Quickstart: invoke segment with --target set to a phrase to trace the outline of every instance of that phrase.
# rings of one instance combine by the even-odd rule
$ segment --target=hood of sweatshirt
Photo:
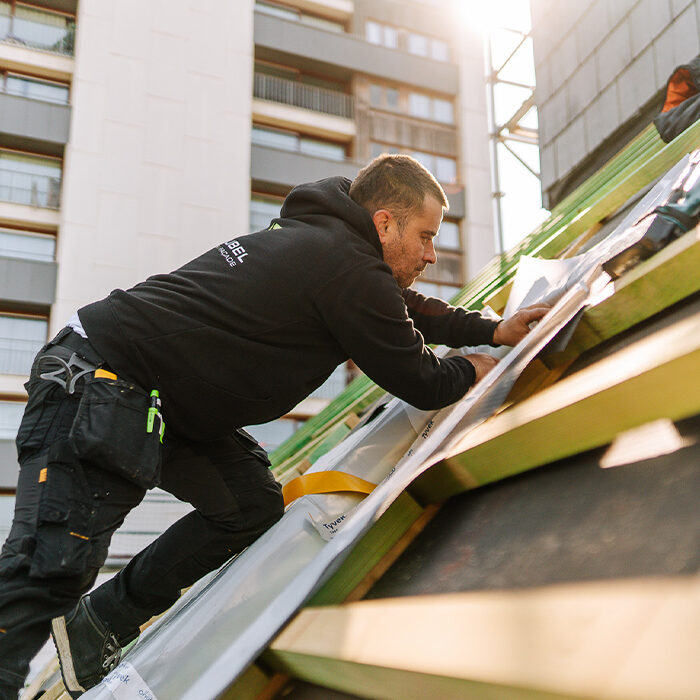
[[[294,187],[286,198],[281,209],[280,217],[306,221],[313,224],[316,217],[321,216],[327,217],[330,215],[347,223],[350,229],[372,245],[383,259],[382,248],[372,219],[368,211],[352,200],[348,194],[351,183],[349,179],[337,176]]]

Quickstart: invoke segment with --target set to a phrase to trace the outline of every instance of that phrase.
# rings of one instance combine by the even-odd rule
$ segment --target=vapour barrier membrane
[[[346,439],[314,463],[309,472],[337,469],[378,484],[369,496],[345,494],[306,495],[290,505],[282,519],[244,552],[193,586],[170,611],[144,632],[138,643],[129,650],[120,666],[101,683],[83,696],[87,700],[99,700],[140,698],[200,700],[217,697],[254,661],[291,617],[338,568],[353,546],[418,475],[440,460],[458,453],[459,442],[468,432],[491,416],[502,404],[519,375],[531,361],[551,343],[610,280],[600,267],[604,262],[642,238],[652,217],[638,221],[641,216],[666,200],[674,185],[689,167],[687,157],[671,169],[608,237],[583,254],[567,261],[524,260],[513,285],[513,301],[507,315],[521,306],[543,301],[553,304],[545,318],[516,346],[507,350],[496,367],[459,402],[437,412],[418,411],[394,397],[354,429]]]

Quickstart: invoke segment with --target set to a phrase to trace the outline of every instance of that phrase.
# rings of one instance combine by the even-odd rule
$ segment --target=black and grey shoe
[[[56,647],[65,688],[72,698],[76,698],[98,683],[118,665],[121,656],[122,646],[117,638],[109,629],[108,625],[98,617],[88,595],[81,598],[75,609],[66,615],[52,619],[51,634]],[[131,639],[122,641],[124,645],[133,639],[135,635]]]

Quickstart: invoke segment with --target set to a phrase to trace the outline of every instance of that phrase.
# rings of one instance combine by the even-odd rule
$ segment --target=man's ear
[[[379,238],[381,243],[384,244],[388,241],[390,235],[389,228],[392,221],[392,215],[387,209],[378,209],[372,216],[373,221]]]

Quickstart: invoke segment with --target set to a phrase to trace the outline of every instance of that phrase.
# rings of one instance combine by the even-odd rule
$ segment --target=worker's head
[[[431,173],[412,157],[405,155],[384,154],[375,159],[359,172],[351,185],[349,193],[353,200],[368,211],[374,223],[383,251],[384,260],[390,266],[394,277],[401,287],[409,287],[426,267],[437,260],[433,239],[438,231],[444,210],[449,206],[443,189]]]

